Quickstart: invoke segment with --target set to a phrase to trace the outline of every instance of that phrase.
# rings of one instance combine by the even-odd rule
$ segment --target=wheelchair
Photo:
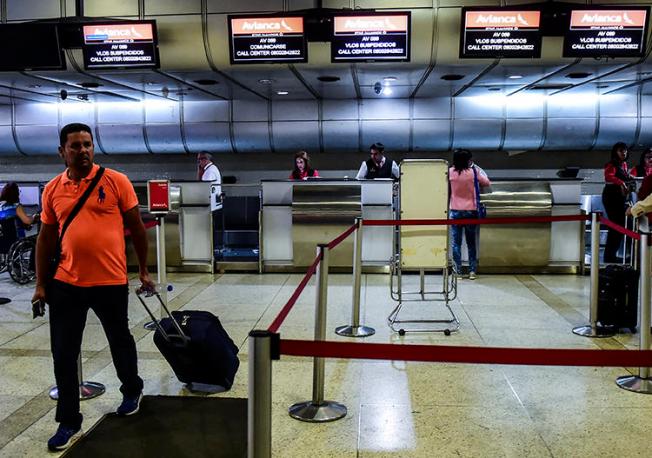
[[[22,238],[18,238],[18,233],[15,218],[9,218],[0,220],[0,273],[9,272],[11,279],[20,284],[26,284],[35,279],[35,259],[36,235],[26,237]]]

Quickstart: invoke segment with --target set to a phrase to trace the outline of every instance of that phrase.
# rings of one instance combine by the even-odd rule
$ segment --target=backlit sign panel
[[[131,22],[84,25],[82,29],[83,35],[83,50],[85,69],[133,68],[159,68],[159,63],[155,24],[154,21],[135,21]]]
[[[645,51],[645,41],[649,11],[649,7],[627,7],[627,9],[581,9],[572,11],[569,28],[564,39],[563,57],[641,57]]]
[[[410,61],[410,22],[411,16],[410,12],[395,12],[378,14],[374,13],[365,14],[335,15],[333,19],[333,34],[331,40],[331,62],[350,61]]]
[[[499,10],[471,9],[463,8],[462,15],[462,28],[460,48],[460,58],[540,58],[541,48],[540,20],[541,16],[540,11],[530,10]]]
[[[303,17],[297,16],[257,16],[239,17],[229,16],[230,55],[232,64],[245,63],[268,63],[307,62],[307,49],[304,31],[304,22]]]

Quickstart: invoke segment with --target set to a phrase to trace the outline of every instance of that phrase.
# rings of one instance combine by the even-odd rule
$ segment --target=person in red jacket
[[[304,180],[310,177],[314,178],[318,178],[319,174],[317,170],[311,167],[310,162],[307,151],[300,151],[295,154],[294,159],[294,168],[289,178],[297,180]]]
[[[610,161],[604,165],[604,170],[605,186],[602,193],[602,202],[608,219],[621,226],[625,226],[626,197],[629,191],[629,184],[632,179],[628,172],[627,160],[628,152],[627,145],[621,141],[612,146]],[[623,261],[616,256],[622,242],[622,234],[609,228],[603,261],[606,263],[613,263]]]
[[[634,177],[640,178],[644,178],[652,174],[652,148],[647,148],[641,155],[638,164],[630,169],[629,174]]]

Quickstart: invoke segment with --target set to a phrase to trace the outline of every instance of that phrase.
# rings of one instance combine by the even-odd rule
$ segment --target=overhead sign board
[[[460,48],[459,54],[461,58],[539,58],[541,53],[541,40],[540,25],[541,13],[537,10],[503,10],[472,9],[462,8],[462,28]]]
[[[649,12],[649,7],[626,7],[626,9],[599,9],[595,8],[572,10],[570,20],[569,28],[565,35],[563,57],[639,57],[644,55],[647,27]]]
[[[159,63],[155,21],[131,21],[129,22],[85,25],[81,28],[83,32],[83,48],[84,64],[86,69],[135,68],[159,68]]]
[[[331,40],[331,62],[354,61],[410,61],[410,32],[411,12],[392,12],[390,13],[378,13],[334,15],[333,22],[333,32]]]
[[[307,49],[304,31],[304,21],[302,16],[249,16],[245,17],[239,16],[229,16],[230,56],[232,64],[247,63],[268,63],[307,62]]]

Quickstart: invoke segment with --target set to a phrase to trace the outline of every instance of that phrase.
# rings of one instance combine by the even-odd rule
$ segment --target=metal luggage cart
[[[395,253],[390,264],[390,296],[398,303],[387,319],[389,328],[403,336],[406,332],[442,332],[446,335],[459,330],[460,324],[449,303],[457,297],[457,278],[454,274],[449,254],[449,246],[448,225],[439,226],[396,226],[395,231]],[[403,160],[400,165],[401,180],[398,189],[398,219],[448,219],[448,164],[446,160],[423,160]],[[446,316],[433,316],[421,318],[400,318],[399,314],[407,303],[417,303],[434,306],[436,302],[443,302],[446,310]],[[403,276],[407,272],[419,272],[419,290],[409,290],[405,288]],[[431,276],[441,277],[441,289],[428,290],[428,278]],[[430,314],[433,309],[421,307]]]

